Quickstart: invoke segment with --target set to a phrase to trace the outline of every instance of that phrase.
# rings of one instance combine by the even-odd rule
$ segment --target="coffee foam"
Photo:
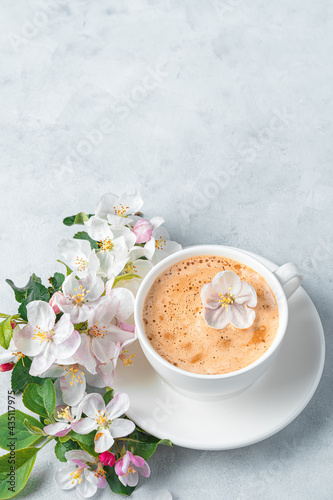
[[[158,277],[147,294],[143,311],[143,322],[148,339],[155,350],[164,358],[175,366],[191,372],[206,374],[219,374],[231,372],[242,368],[255,361],[265,353],[272,343],[278,330],[279,320],[278,309],[274,295],[263,277],[247,266],[234,260],[213,256],[197,256],[180,262],[172,266]],[[239,275],[240,279],[248,282],[255,288],[258,298],[255,321],[249,329],[239,330],[230,325],[220,330],[211,329],[205,322],[202,315],[203,308],[200,295],[202,286],[210,282],[217,273],[226,270],[231,270]]]

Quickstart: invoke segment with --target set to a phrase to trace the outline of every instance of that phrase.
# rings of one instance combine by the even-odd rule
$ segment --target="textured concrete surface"
[[[140,188],[145,200],[144,211],[147,216],[163,215],[173,238],[185,245],[207,242],[228,244],[253,251],[281,264],[292,259],[302,267],[306,277],[304,285],[318,309],[326,332],[327,358],[322,382],[310,404],[292,424],[270,439],[250,447],[228,452],[206,452],[161,448],[151,461],[152,474],[133,495],[134,500],[145,500],[155,489],[168,488],[178,500],[256,499],[322,500],[332,498],[333,425],[332,420],[332,261],[333,253],[332,94],[333,4],[328,0],[295,0],[275,2],[232,0],[169,0],[97,1],[87,0],[2,0],[0,7],[1,44],[0,99],[1,152],[0,243],[0,302],[2,311],[15,312],[16,306],[12,293],[3,280],[9,277],[22,286],[33,271],[46,279],[57,266],[55,244],[69,232],[61,223],[63,217],[81,210],[91,211],[100,195],[108,190],[118,193],[128,186]],[[61,494],[51,479],[57,460],[44,448],[22,498],[37,499],[75,498],[75,492]],[[5,411],[9,375],[1,377],[1,411]],[[111,498],[105,489],[97,498]]]

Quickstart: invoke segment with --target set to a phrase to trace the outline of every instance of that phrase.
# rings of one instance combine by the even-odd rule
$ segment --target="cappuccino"
[[[264,354],[274,341],[279,325],[279,313],[274,295],[263,277],[251,268],[232,259],[208,255],[189,258],[171,266],[157,278],[146,296],[143,311],[143,323],[148,340],[157,353],[178,368],[195,373],[208,375],[229,373],[248,366]],[[203,285],[210,283],[217,273],[226,270],[230,270],[237,274],[241,280],[250,283],[256,291],[258,300],[255,310],[256,316],[252,326],[246,329],[237,329],[230,324],[221,330],[210,328],[203,319],[203,307],[200,294]]]

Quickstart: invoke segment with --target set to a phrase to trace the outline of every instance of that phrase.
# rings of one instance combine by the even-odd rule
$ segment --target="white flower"
[[[168,232],[164,227],[160,226],[153,230],[151,239],[146,243],[144,247],[145,251],[145,256],[155,265],[169,255],[176,252],[181,250],[182,246],[178,243],[170,240],[170,237]]]
[[[135,339],[135,334],[123,330],[114,324],[114,319],[117,312],[120,320],[128,317],[133,310],[134,299],[131,293],[127,290],[122,293],[120,289],[120,297],[127,298],[127,294],[132,297],[132,302],[127,307],[124,299],[121,303],[115,291],[112,296],[105,296],[94,309],[88,319],[88,327],[86,333],[81,333],[81,343],[80,347],[75,354],[75,359],[89,370],[91,374],[96,374],[96,367],[98,363],[106,363],[115,358],[116,352],[118,352],[117,343],[119,342],[122,346]]]
[[[231,271],[224,271],[216,274],[211,283],[206,284],[202,287],[201,294],[202,302],[204,306],[203,316],[207,324],[214,329],[224,329],[230,322],[236,329],[244,329],[248,328],[253,324],[255,317],[255,312],[252,308],[256,306],[257,302],[257,297],[255,289],[249,283],[240,280],[239,276],[235,273]]]
[[[60,364],[53,364],[41,377],[50,377],[60,379],[60,387],[62,394],[62,398],[66,405],[75,406],[79,404],[85,395],[86,387],[86,368],[76,363],[74,359],[67,360],[64,361]]]
[[[76,491],[79,497],[88,498],[94,495],[98,488],[104,488],[107,483],[105,477],[106,474],[101,463],[94,457],[82,450],[72,450],[65,453],[67,463],[55,473],[55,481],[59,488],[66,490],[76,487]]]
[[[87,434],[94,430],[98,430],[95,436],[95,452],[101,453],[109,449],[114,444],[114,439],[125,436],[133,432],[135,428],[135,424],[131,421],[127,419],[118,418],[128,410],[130,404],[128,395],[124,393],[117,394],[105,407],[103,397],[99,394],[89,394],[85,397],[80,405],[82,412],[88,416],[73,424],[72,426],[75,431],[81,434]]]
[[[96,272],[100,266],[99,260],[94,250],[92,250],[89,242],[85,240],[72,239],[74,240],[64,239],[58,243],[58,249],[64,261],[78,276],[83,277]]]
[[[43,373],[58,359],[62,359],[66,357],[72,356],[80,345],[80,336],[78,332],[74,330],[74,327],[70,320],[69,314],[64,314],[56,324],[56,316],[52,308],[48,303],[41,301],[32,301],[27,306],[28,324],[14,334],[14,341],[19,350],[24,354],[33,358],[30,370],[30,374],[35,376]]]
[[[131,249],[135,243],[135,235],[127,228],[122,228],[120,232],[117,233],[120,235],[115,236],[109,224],[104,220],[98,217],[93,216],[87,221],[85,223],[89,236],[94,240],[98,242],[100,248],[96,251],[100,262],[100,267],[97,273],[104,277],[110,278],[111,274],[117,275],[121,272],[129,258],[129,249]]]
[[[97,216],[106,219],[107,217],[111,224],[117,226],[127,224],[132,220],[127,218],[129,215],[133,215],[141,210],[143,204],[143,200],[138,192],[134,190],[134,193],[125,193],[120,196],[111,193],[107,193],[103,195],[97,204],[95,212]]]
[[[57,422],[48,425],[43,428],[44,432],[49,435],[53,436],[62,437],[66,435],[70,431],[72,427],[72,423],[78,421],[81,417],[82,413],[78,405],[72,407],[64,405],[59,405],[55,407],[54,417]]]
[[[62,286],[63,294],[59,294],[54,297],[54,301],[62,312],[69,314],[72,322],[75,323],[83,322],[87,320],[92,308],[96,306],[98,300],[104,291],[104,284],[100,277],[93,274],[91,274],[81,279],[77,279],[75,273],[71,273],[65,280]]]

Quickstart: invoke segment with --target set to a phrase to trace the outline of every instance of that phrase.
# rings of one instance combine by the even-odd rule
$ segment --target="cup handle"
[[[296,264],[290,262],[283,265],[274,271],[273,274],[277,277],[281,284],[286,295],[287,299],[290,298],[299,287],[302,283],[303,277],[300,270]]]

